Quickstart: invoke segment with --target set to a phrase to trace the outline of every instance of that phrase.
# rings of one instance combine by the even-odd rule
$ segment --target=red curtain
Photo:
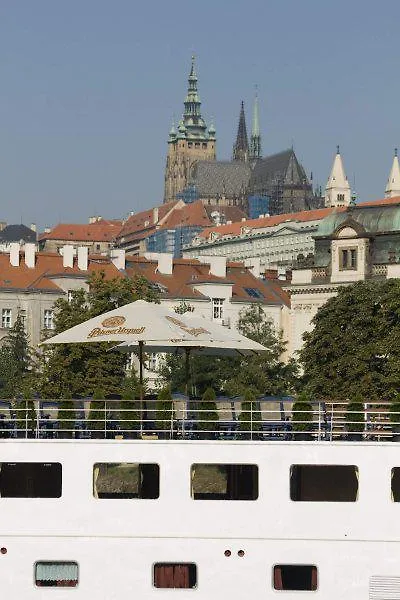
[[[154,586],[160,588],[190,588],[189,573],[189,564],[179,564],[171,565],[165,564],[167,565],[155,565],[154,570]]]
[[[279,590],[283,590],[282,571],[280,566],[275,566],[274,569],[274,589]]]

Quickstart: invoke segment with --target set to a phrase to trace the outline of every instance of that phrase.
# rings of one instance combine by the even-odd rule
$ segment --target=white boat
[[[288,438],[287,429],[267,428],[266,436],[258,426],[245,433],[258,439],[232,439],[224,434],[217,439],[147,439],[120,439],[121,432],[114,432],[113,439],[43,439],[40,420],[32,438],[6,437],[1,440],[0,503],[0,556],[1,596],[10,600],[41,598],[109,599],[194,597],[203,600],[226,599],[230,600],[313,597],[328,600],[348,599],[394,600],[400,598],[400,446],[391,440],[387,417],[366,419],[360,442],[340,440],[340,419],[329,420],[329,428],[319,414],[310,429],[308,442]]]

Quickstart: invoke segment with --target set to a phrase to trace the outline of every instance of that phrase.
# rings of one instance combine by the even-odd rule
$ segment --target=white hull
[[[60,462],[62,469],[62,498],[0,498],[0,547],[7,548],[7,554],[0,554],[1,597],[13,600],[48,597],[98,599],[153,598],[160,594],[167,598],[192,595],[200,599],[262,599],[282,595],[290,599],[305,595],[334,600],[342,598],[392,600],[400,598],[400,504],[391,498],[391,469],[400,465],[400,447],[394,443],[268,442],[229,442],[59,441],[9,441],[1,442],[1,462]],[[356,502],[295,502],[290,499],[289,475],[292,464],[357,465],[359,476],[358,498]],[[192,500],[190,489],[190,471],[192,463],[218,463],[257,464],[259,472],[259,493],[256,501],[222,501]],[[160,467],[160,495],[158,499],[98,499],[93,496],[93,464],[128,462],[158,463]],[[34,564],[40,561],[76,561],[79,566],[79,585],[75,588],[37,588],[34,582]],[[197,567],[197,588],[184,590],[153,588],[152,565],[158,562],[196,563]],[[318,589],[314,591],[278,591],[273,588],[273,567],[278,564],[316,565],[318,569]],[[373,590],[386,587],[386,591],[379,593]]]

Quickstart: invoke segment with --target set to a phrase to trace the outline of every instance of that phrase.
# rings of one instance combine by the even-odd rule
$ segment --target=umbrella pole
[[[143,400],[143,341],[139,341],[139,375],[140,409],[140,431],[141,437],[143,432]]]
[[[191,388],[189,378],[190,380],[190,349],[189,347],[185,347],[185,382],[186,380],[185,387],[185,392],[189,399],[190,399],[190,394]]]

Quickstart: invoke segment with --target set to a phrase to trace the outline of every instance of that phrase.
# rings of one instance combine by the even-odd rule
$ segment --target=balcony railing
[[[389,410],[389,403],[365,403],[362,412],[348,412],[344,403],[326,402],[312,402],[312,412],[293,411],[293,398],[261,397],[251,404],[244,404],[241,398],[218,398],[216,402],[208,404],[202,400],[182,397],[173,400],[169,406],[164,401],[162,412],[155,399],[146,399],[142,404],[138,401],[104,400],[67,400],[73,407],[67,408],[58,400],[0,401],[0,438],[17,439],[29,438],[44,439],[138,439],[167,440],[172,439],[195,440],[210,439],[215,440],[296,441],[400,441],[400,414]]]

